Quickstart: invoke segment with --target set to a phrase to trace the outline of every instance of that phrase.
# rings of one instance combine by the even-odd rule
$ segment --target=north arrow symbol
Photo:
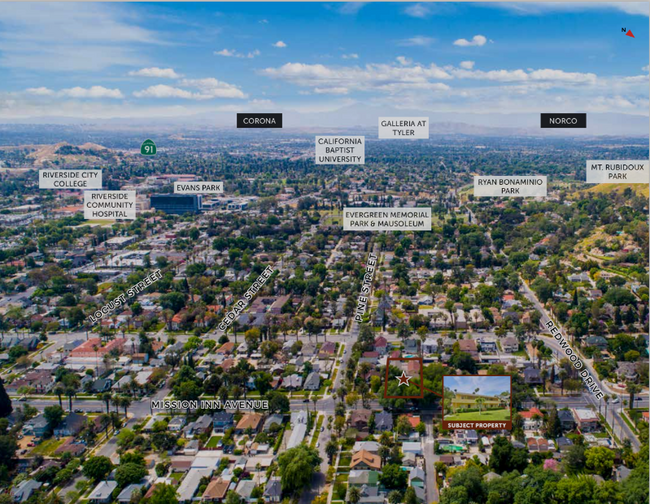
[[[626,35],[631,37],[634,38],[635,38],[631,30],[628,30],[626,34]]]

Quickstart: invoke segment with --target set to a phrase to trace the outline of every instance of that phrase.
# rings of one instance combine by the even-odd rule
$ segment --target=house
[[[412,486],[418,486],[423,487],[425,483],[425,473],[423,469],[419,467],[413,467],[409,472],[409,484]]]
[[[375,339],[374,346],[374,350],[380,354],[381,355],[385,355],[388,349],[388,343],[387,339],[382,336],[380,336]]]
[[[255,482],[251,480],[240,480],[236,486],[235,491],[244,501],[249,502],[256,502],[257,498],[253,496],[254,491],[256,486],[257,486]]]
[[[263,416],[261,414],[253,413],[247,413],[242,416],[240,420],[237,424],[234,431],[238,434],[242,434],[249,429],[255,432],[258,432],[262,425]]]
[[[54,430],[54,435],[59,437],[68,436],[75,436],[86,426],[87,418],[83,415],[82,415],[73,412],[68,414]]]
[[[379,432],[390,431],[393,429],[393,419],[392,414],[383,411],[375,414],[375,430]]]
[[[637,363],[633,362],[619,362],[616,370],[616,374],[619,380],[624,381],[634,381],[638,378],[637,367]]]
[[[184,416],[176,416],[171,419],[168,424],[167,428],[171,431],[176,432],[181,431],[186,421]]]
[[[487,337],[483,337],[480,342],[481,352],[488,353],[496,353],[498,349],[496,339]]]
[[[336,347],[335,343],[331,342],[327,342],[323,343],[320,349],[319,354],[319,358],[328,358],[332,357],[336,355]]]
[[[543,414],[538,408],[534,407],[526,411],[522,411],[518,414],[523,418],[523,428],[526,430],[537,430],[541,428],[543,424]]]
[[[419,441],[417,442],[409,441],[407,442],[403,442],[402,447],[402,451],[405,453],[412,453],[416,455],[422,455],[422,445]]]
[[[409,339],[404,340],[404,353],[409,354],[419,354],[420,346],[420,341],[413,338],[409,338]]]
[[[483,406],[488,409],[491,408],[497,408],[501,403],[499,396],[492,396],[477,394],[465,393],[457,392],[451,400],[451,405],[453,409],[475,408],[478,406],[477,399],[482,397],[483,401]]]
[[[107,378],[108,379],[98,379],[93,382],[92,388],[92,392],[96,394],[101,393],[108,391],[111,387],[113,383],[111,379]]]
[[[356,441],[351,452],[355,453],[362,450],[377,454],[380,446],[379,442],[373,441]]]
[[[178,499],[179,503],[188,503],[192,501],[201,481],[204,477],[209,478],[212,473],[212,469],[205,469],[191,468],[177,489]]]
[[[576,421],[577,426],[581,433],[587,432],[591,432],[598,429],[599,425],[599,420],[597,414],[593,411],[589,409],[583,408],[573,408],[573,414]]]
[[[437,353],[438,351],[438,344],[437,339],[430,337],[423,342],[422,346],[422,350],[424,354],[430,354]]]
[[[222,502],[225,498],[229,488],[230,484],[230,480],[225,480],[220,477],[211,480],[203,494],[201,501],[204,502]]]
[[[381,458],[377,455],[369,452],[365,450],[361,450],[354,454],[353,455],[349,466],[353,469],[370,469],[379,470],[381,467]]]
[[[31,496],[34,492],[40,488],[42,484],[32,479],[26,479],[21,482],[10,492],[14,502],[21,503],[27,501]]]
[[[457,341],[459,351],[470,354],[471,357],[476,360],[478,359],[478,349],[476,341],[472,339],[462,339]]]
[[[351,470],[349,473],[348,484],[351,486],[361,486],[366,485],[371,486],[375,486],[378,484],[379,476],[379,472],[372,470]]]
[[[118,485],[116,481],[101,481],[93,490],[90,494],[87,501],[91,504],[109,504],[112,500],[112,492],[116,489]]]
[[[563,436],[559,437],[555,440],[555,441],[557,448],[558,451],[563,452],[568,451],[568,450],[572,445],[573,447],[573,442],[569,439]]]
[[[524,380],[526,384],[531,385],[537,385],[542,383],[542,379],[541,377],[540,370],[533,367],[529,367],[523,370]]]
[[[585,346],[591,347],[595,347],[601,350],[607,350],[608,346],[607,340],[601,336],[590,336],[584,339]]]
[[[294,390],[298,390],[302,388],[303,378],[300,374],[295,373],[291,375],[283,378],[282,384],[282,388]]]
[[[303,385],[304,390],[309,390],[314,391],[319,390],[320,386],[320,376],[317,372],[313,371],[307,376]]]
[[[267,483],[264,492],[263,497],[266,502],[276,502],[276,503],[281,501],[282,491],[281,486],[281,482],[279,478],[271,478]]]
[[[511,353],[518,351],[519,347],[519,343],[516,337],[512,336],[507,336],[501,340],[501,347],[504,352]]]
[[[20,389],[33,389],[33,392],[37,394],[44,394],[50,392],[54,386],[55,383],[53,373],[48,370],[30,370],[25,373],[23,377],[14,380],[11,384],[7,384],[5,388],[8,393],[18,394]]]
[[[36,437],[44,437],[48,430],[49,426],[48,420],[46,419],[45,415],[41,413],[35,417],[26,422],[23,428],[24,434],[28,435],[32,435]]]
[[[558,418],[559,418],[562,430],[567,431],[573,430],[575,427],[575,421],[571,411],[563,409],[557,412]]]
[[[268,417],[264,423],[263,429],[264,431],[268,431],[273,427],[271,426],[275,425],[281,426],[283,423],[283,415],[279,414],[273,414]]]
[[[354,428],[358,430],[367,430],[368,426],[368,422],[372,413],[372,411],[368,409],[359,409],[352,412],[349,418],[348,422],[350,427]]]
[[[228,429],[234,425],[234,414],[223,411],[224,412],[215,412],[212,419],[213,423],[213,428],[215,432],[224,432]]]
[[[209,432],[213,427],[213,419],[209,414],[204,414],[186,426],[183,430],[186,437],[191,438],[200,434]]]
[[[148,487],[148,483],[143,482],[141,483],[137,483],[131,484],[127,486],[121,491],[117,497],[117,501],[121,504],[128,504],[132,502],[133,494],[139,495],[143,488],[146,490]]]

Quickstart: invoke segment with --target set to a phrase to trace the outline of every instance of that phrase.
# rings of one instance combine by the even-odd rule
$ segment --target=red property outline
[[[424,398],[423,373],[423,359],[420,357],[402,358],[388,357],[386,365],[385,381],[384,390],[384,398],[391,399],[420,399]],[[407,361],[418,360],[420,365],[420,395],[415,396],[413,395],[401,395],[391,396],[387,395],[387,391],[389,376],[389,368],[391,359],[393,361]]]

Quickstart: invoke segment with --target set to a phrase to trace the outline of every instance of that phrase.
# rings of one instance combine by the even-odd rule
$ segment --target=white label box
[[[323,164],[340,165],[349,164],[356,165],[365,164],[365,136],[315,136],[315,164],[319,165]]]
[[[474,197],[532,197],[547,196],[547,176],[474,176]]]
[[[39,170],[39,189],[69,189],[73,190],[84,189],[102,189],[102,170],[61,169],[46,169],[44,170]]]
[[[204,181],[196,182],[179,182],[177,180],[174,184],[174,194],[223,194],[223,182],[208,182]]]
[[[586,183],[592,183],[596,184],[603,183],[635,183],[650,184],[650,162],[647,160],[588,160],[586,166]]]
[[[378,139],[429,139],[429,117],[379,117],[378,122]]]
[[[384,208],[372,207],[345,207],[343,210],[343,223],[344,231],[431,231],[431,207],[419,207],[397,208],[388,207]]]
[[[84,218],[90,220],[113,220],[117,219],[136,220],[136,191],[115,191],[103,190],[101,191],[84,191]]]

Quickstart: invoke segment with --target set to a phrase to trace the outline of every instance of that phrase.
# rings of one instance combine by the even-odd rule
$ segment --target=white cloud
[[[185,90],[171,86],[162,84],[151,86],[143,90],[134,92],[134,96],[141,98],[173,98],[196,99],[190,91]]]
[[[262,19],[258,22],[261,24],[267,24],[270,22],[266,19]]]
[[[12,2],[3,5],[0,17],[0,66],[43,71],[98,71],[114,65],[142,66],[148,58],[142,49],[147,45],[162,45],[169,44],[154,31],[138,26],[133,12],[118,4],[86,3],[73,4],[53,3]]]
[[[498,2],[490,4],[484,4],[487,6],[500,8],[514,12],[521,15],[535,15],[558,12],[581,12],[591,10],[618,10],[631,15],[637,15],[648,16],[650,11],[648,2],[620,2],[616,1],[614,2]]]
[[[143,68],[139,70],[129,72],[129,76],[153,77],[158,78],[162,78],[177,79],[183,76],[178,74],[171,68],[166,68],[150,67],[148,68]]]
[[[214,55],[224,56],[224,57],[247,58],[251,59],[260,55],[261,53],[258,49],[247,53],[246,54],[240,53],[234,50],[224,49],[223,50],[214,52]]]
[[[287,46],[288,45],[284,42],[280,40],[273,44],[274,47],[279,48],[286,48]]]
[[[411,65],[405,58],[402,64],[369,64],[362,67],[358,66],[346,67],[330,67],[320,64],[289,63],[277,68],[268,68],[261,71],[263,75],[290,82],[302,87],[307,87],[317,94],[342,94],[354,91],[376,91],[389,94],[411,89],[445,90],[449,87],[443,84],[430,81],[451,79],[452,77],[447,71],[433,64],[429,66]]]
[[[642,70],[648,72],[650,69],[650,65],[646,65],[646,66],[642,68]]]
[[[316,94],[323,94],[342,95],[346,95],[349,93],[349,89],[345,87],[333,87],[329,88],[314,88],[313,92]]]
[[[347,2],[342,5],[338,10],[339,13],[347,15],[352,15],[356,14],[365,6],[366,2]]]
[[[485,36],[481,35],[476,35],[469,41],[462,38],[455,41],[453,44],[457,46],[463,47],[478,46],[482,46],[486,44],[487,40]]]
[[[52,90],[48,88],[44,87],[39,87],[37,88],[27,88],[26,92],[33,95],[42,96],[51,96],[55,94],[56,93]]]
[[[412,60],[406,57],[402,56],[398,56],[396,59],[396,60],[400,65],[405,66],[410,65],[412,62]]]
[[[415,3],[417,4],[409,5],[404,11],[404,13],[411,17],[420,18],[424,18],[428,17],[431,13],[430,6],[420,3]]]
[[[344,54],[341,56],[343,60],[344,59],[358,59],[359,57],[359,55],[355,53],[350,53],[352,54]]]
[[[119,89],[111,89],[100,86],[93,86],[89,88],[75,87],[61,90],[58,94],[62,96],[73,98],[106,98],[119,99],[124,98],[124,96]]]
[[[470,70],[474,68],[475,62],[473,61],[463,61],[460,63],[460,67],[464,69]]]
[[[434,43],[435,39],[430,37],[422,36],[415,36],[408,39],[399,40],[398,45],[403,46],[428,46]]]
[[[180,87],[176,87],[165,85],[159,85],[151,86],[143,90],[134,92],[134,96],[141,98],[176,98],[196,100],[206,100],[219,98],[242,99],[248,97],[237,86],[211,78],[206,78],[202,79],[184,79],[179,82],[179,86],[195,89],[198,91],[191,91]]]

